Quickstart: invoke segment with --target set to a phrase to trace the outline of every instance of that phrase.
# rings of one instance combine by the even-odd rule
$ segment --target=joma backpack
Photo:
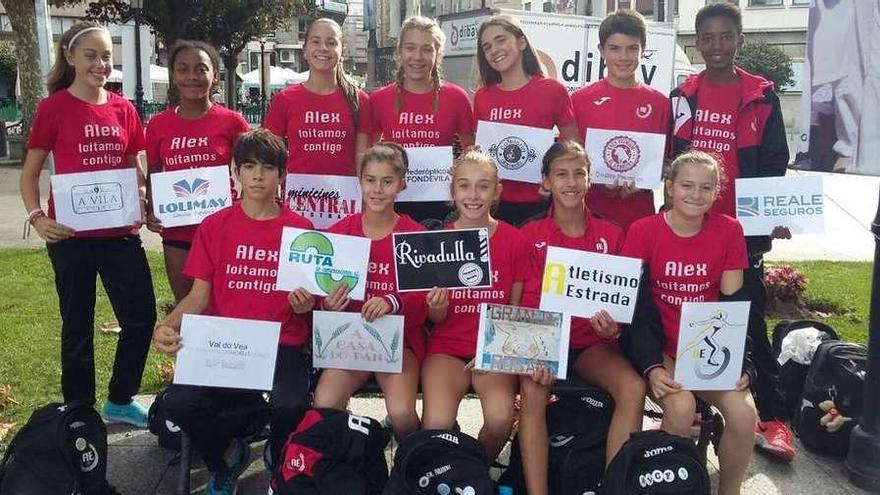
[[[473,438],[456,430],[420,430],[412,433],[403,440],[395,455],[394,466],[382,495],[431,495],[446,494],[493,495],[492,482],[489,476],[489,467],[483,447]]]
[[[783,407],[787,417],[781,419],[790,419],[796,416],[801,404],[801,398],[806,377],[809,370],[809,365],[802,364],[790,359],[784,364],[780,366],[777,388],[783,402]],[[772,349],[774,357],[778,358],[782,350],[782,344],[785,337],[793,331],[812,327],[824,333],[823,340],[835,340],[840,339],[833,328],[823,323],[810,320],[782,320],[774,327],[773,334]]]
[[[614,406],[612,398],[601,389],[589,388],[579,395],[564,395],[547,407],[547,422],[549,449],[548,476],[549,493],[584,495],[597,492],[605,470],[606,437]],[[518,438],[514,438],[511,449],[510,464],[498,481],[499,485],[511,486],[515,493],[526,493]]]
[[[28,421],[12,440],[0,464],[0,495],[96,495],[106,492],[107,434],[103,421],[91,405],[83,402],[72,402],[67,404],[53,403],[34,411]]]
[[[691,439],[673,435],[663,431],[634,432],[609,465],[599,493],[606,495],[639,495],[643,494],[672,495],[709,495],[711,487],[708,471],[694,443]]]
[[[802,443],[811,450],[828,455],[844,456],[848,453],[850,433],[861,416],[867,361],[867,349],[861,345],[838,341],[830,341],[820,344],[814,355],[804,384],[801,407],[794,424],[797,433]],[[821,422],[822,417],[830,413],[833,406],[834,411],[847,418],[851,418],[834,431],[830,431]]]

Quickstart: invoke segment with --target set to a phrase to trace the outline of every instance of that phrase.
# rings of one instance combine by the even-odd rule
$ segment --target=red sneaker
[[[768,454],[786,461],[790,462],[794,459],[796,451],[792,445],[793,435],[789,428],[781,420],[772,420],[763,422],[757,422],[755,429],[755,445]]]

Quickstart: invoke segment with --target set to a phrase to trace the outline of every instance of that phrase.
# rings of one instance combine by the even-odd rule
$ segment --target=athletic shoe
[[[103,407],[101,413],[103,420],[107,423],[126,423],[141,428],[147,428],[148,424],[147,409],[138,402],[133,400],[127,404],[122,405],[114,403],[108,400]]]
[[[794,459],[796,451],[792,445],[793,435],[787,426],[781,420],[772,420],[763,422],[757,422],[755,429],[755,443],[757,447],[770,455],[781,459],[790,462]]]
[[[228,467],[224,480],[219,478],[218,473],[211,473],[206,490],[206,495],[234,495],[237,490],[237,480],[250,464],[251,454],[249,446],[242,439],[232,440],[239,443],[239,449],[240,453],[238,461],[233,465]]]

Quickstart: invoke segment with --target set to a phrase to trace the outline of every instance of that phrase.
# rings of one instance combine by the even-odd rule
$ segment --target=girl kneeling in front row
[[[747,267],[746,247],[742,228],[735,218],[709,211],[723,182],[722,167],[710,154],[692,151],[680,156],[671,163],[665,183],[669,210],[636,221],[629,229],[622,255],[644,259],[656,311],[636,311],[629,345],[634,361],[648,381],[649,391],[665,411],[661,429],[674,434],[688,436],[695,412],[695,394],[718,408],[724,417],[725,427],[719,447],[720,473],[719,494],[724,495],[738,494],[754,445],[755,406],[748,389],[751,378],[751,367],[747,352],[743,375],[734,390],[690,392],[673,380],[682,301],[709,301],[742,299],[743,270]],[[693,271],[669,270],[666,267],[680,264],[701,267]],[[670,290],[670,287],[706,287],[697,291]]]

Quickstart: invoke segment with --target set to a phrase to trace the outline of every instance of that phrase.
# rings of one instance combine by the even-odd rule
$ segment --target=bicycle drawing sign
[[[675,380],[688,390],[733,390],[737,381],[741,375],[750,303],[746,302],[687,302],[682,305],[675,373]]]

